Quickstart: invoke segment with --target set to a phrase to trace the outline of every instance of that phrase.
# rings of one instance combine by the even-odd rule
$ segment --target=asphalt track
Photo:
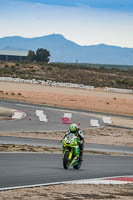
[[[67,130],[70,125],[66,124],[62,124],[61,119],[64,115],[64,113],[68,112],[70,110],[63,108],[65,109],[56,109],[56,108],[51,106],[51,107],[40,105],[31,104],[18,102],[5,100],[0,100],[0,106],[3,107],[10,108],[14,109],[19,110],[26,113],[26,118],[20,120],[14,121],[0,121],[0,131],[5,132],[3,131],[8,132],[8,131],[12,132],[16,131],[17,132],[25,132],[23,131],[30,132],[35,132],[48,131],[63,130]],[[87,113],[82,113],[77,111],[71,110],[70,113],[72,113],[71,123],[78,123],[80,120],[80,126],[82,129],[91,127],[90,123],[90,119],[92,119],[92,117],[88,116]],[[48,121],[47,123],[43,122],[40,122],[38,118],[35,114],[36,109],[37,110],[43,110],[45,115],[47,116]],[[100,125],[101,126],[105,125],[104,124],[102,119],[97,117],[93,117],[93,119],[97,119]],[[32,120],[28,120],[31,116]]]
[[[87,179],[104,177],[115,176],[129,175],[133,175],[133,158],[129,157],[121,156],[122,157],[114,156],[116,157],[101,155],[85,155],[83,164],[80,170],[73,170],[72,168],[68,170],[64,170],[62,164],[62,155],[60,154],[29,153],[0,153],[0,188],[16,187],[21,186],[41,184],[46,184],[65,181]],[[66,130],[68,126],[61,123],[61,118],[66,110],[60,110],[39,105],[35,105],[15,102],[0,100],[0,106],[21,110],[27,114],[26,118],[20,120],[10,121],[6,121],[0,122],[0,132],[9,131],[23,131],[21,132],[28,131],[26,132],[33,131],[58,130]],[[0,137],[1,143],[7,142],[16,143],[27,143],[35,145],[42,144],[43,143],[51,146],[60,146],[59,142],[52,140],[51,142],[48,140],[37,140],[22,138]],[[90,126],[89,121],[91,117],[79,112],[71,111],[72,115],[72,122],[76,122],[80,121],[81,125],[81,128],[89,128]],[[112,146],[105,145],[103,146],[98,145],[92,146],[87,143],[85,148],[90,148],[92,147],[106,151],[108,148],[114,151],[122,151],[133,152],[133,148],[122,149],[122,147],[116,147],[116,149]],[[35,109],[43,109],[48,117],[48,123],[44,123],[40,122],[35,115]],[[93,119],[97,119],[102,127],[103,124],[102,119],[93,117]],[[27,119],[32,116],[32,121]]]
[[[12,137],[8,137],[0,136],[0,144],[12,144],[21,145],[38,146],[54,147],[58,147],[61,148],[61,144],[60,141],[56,140],[42,139],[36,139],[26,138]],[[131,154],[133,155],[133,147],[124,147],[120,146],[106,145],[90,143],[85,143],[85,150],[93,151],[108,152],[115,152]]]
[[[33,153],[0,153],[0,188],[15,187],[20,186],[24,186],[40,184],[46,184],[65,181],[97,178],[113,176],[133,175],[133,157],[122,157],[99,155],[85,155],[83,164],[80,170],[75,170],[71,168],[68,170],[64,170],[62,164],[62,154],[55,154]]]

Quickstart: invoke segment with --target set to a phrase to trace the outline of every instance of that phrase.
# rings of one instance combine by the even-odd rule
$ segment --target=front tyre
[[[69,163],[68,159],[69,155],[69,151],[66,151],[64,155],[63,161],[63,165],[64,169],[68,169],[69,167]]]

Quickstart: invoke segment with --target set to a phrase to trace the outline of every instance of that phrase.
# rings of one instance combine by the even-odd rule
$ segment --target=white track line
[[[20,186],[8,187],[4,188],[0,188],[0,191],[9,190],[19,189],[28,188],[39,187],[44,186],[57,185],[66,183],[64,182],[54,182],[56,183],[52,183],[38,184],[28,185]]]

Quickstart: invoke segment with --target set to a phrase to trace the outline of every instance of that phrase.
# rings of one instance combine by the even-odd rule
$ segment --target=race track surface
[[[68,170],[63,169],[62,162],[62,154],[55,154],[33,153],[0,153],[0,188],[4,188],[11,187],[29,185],[38,184],[51,183],[63,181],[86,179],[105,177],[113,176],[132,175],[133,173],[133,158],[129,157],[116,157],[101,155],[85,155],[83,164],[80,170],[75,170],[71,168]]]
[[[57,147],[61,148],[61,144],[60,141],[56,140],[46,139],[38,139],[24,138],[5,136],[7,137],[1,136],[0,137],[0,144],[12,144],[21,145],[38,146],[53,147]],[[115,152],[131,154],[133,155],[133,147],[127,147],[108,145],[89,143],[85,143],[85,150],[91,150],[105,152]]]
[[[65,181],[98,178],[113,176],[133,175],[133,157],[129,157],[123,156],[120,157],[116,156],[94,155],[84,155],[84,161],[82,165],[80,170],[75,170],[71,168],[68,170],[64,170],[62,164],[62,154],[29,153],[0,153],[0,189],[11,187],[26,186],[28,185],[45,184]],[[58,130],[67,130],[70,125],[62,124],[61,122],[61,118],[68,109],[60,110],[53,107],[49,107],[38,105],[33,105],[31,104],[0,100],[0,106],[11,108],[23,111],[27,114],[26,118],[19,120],[4,121],[0,121],[0,132],[8,131],[12,132],[16,131],[17,132],[35,132]],[[44,140],[24,138],[10,137],[0,137],[0,144],[25,144],[39,146],[37,145],[46,146],[50,146],[61,147],[59,141],[51,140]],[[97,150],[115,152],[120,152],[133,153],[133,148],[123,147],[116,147],[108,145],[86,144],[84,149],[93,150]],[[81,123],[81,128],[90,128],[90,122],[91,116],[86,115],[86,113],[82,113],[71,110],[70,111],[72,114],[72,122]],[[47,123],[39,121],[34,112],[39,109],[43,110],[46,115],[48,119]],[[92,117],[97,120],[102,127],[104,124],[101,118]],[[30,116],[33,120],[28,120]]]
[[[33,132],[38,131],[36,132],[43,131],[48,131],[63,130],[67,130],[70,125],[66,124],[62,124],[61,119],[64,115],[64,113],[67,113],[68,111],[69,110],[64,108],[64,110],[60,109],[56,109],[55,107],[51,107],[40,105],[30,104],[26,103],[22,103],[13,101],[1,100],[0,102],[0,106],[3,107],[10,108],[14,109],[19,110],[26,113],[26,118],[19,120],[15,121],[0,121],[0,131],[6,131],[14,132],[12,131],[21,132],[25,132],[23,131],[29,132],[29,131]],[[90,119],[92,119],[92,117],[87,115],[86,113],[82,113],[74,111],[70,111],[71,114],[72,112],[72,117],[71,122],[74,123],[78,123],[80,120],[81,128],[88,128],[91,126],[90,123]],[[37,110],[43,110],[46,116],[47,116],[48,122],[40,122],[38,118],[35,114],[36,109]],[[101,126],[105,125],[104,124],[101,118],[95,117],[93,117],[93,119],[97,119],[100,125]],[[31,116],[32,120],[28,120]]]

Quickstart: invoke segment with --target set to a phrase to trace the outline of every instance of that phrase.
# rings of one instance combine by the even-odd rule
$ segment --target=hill
[[[124,48],[102,44],[89,46],[81,46],[69,40],[68,40],[61,35],[59,34],[52,34],[47,36],[32,38],[25,38],[16,36],[0,38],[0,50],[7,51],[11,50],[16,51],[27,51],[30,49],[35,51],[39,48],[44,48],[50,51],[51,57],[51,62],[59,62],[76,63],[74,62],[83,63],[87,63],[104,64],[108,64],[129,65],[133,65],[133,49],[131,48]]]

